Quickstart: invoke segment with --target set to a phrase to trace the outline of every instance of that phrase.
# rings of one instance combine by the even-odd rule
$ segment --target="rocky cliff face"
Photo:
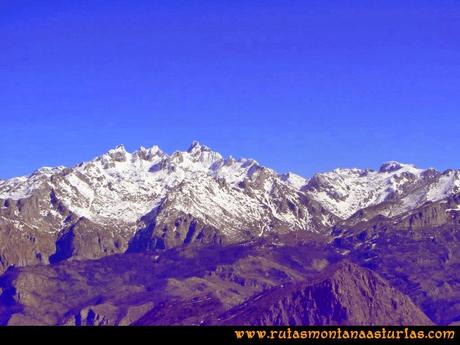
[[[347,261],[342,261],[324,273],[313,282],[292,283],[276,287],[250,298],[245,303],[230,310],[212,321],[218,324],[237,325],[382,325],[428,325],[432,323],[427,317],[409,298],[393,287],[372,271],[359,267]]]

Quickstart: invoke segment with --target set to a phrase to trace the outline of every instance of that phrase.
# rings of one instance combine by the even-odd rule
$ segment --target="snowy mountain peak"
[[[193,142],[187,151],[177,151],[172,154],[168,159],[169,164],[171,164],[182,169],[189,170],[197,171],[208,170],[215,166],[216,164],[221,165],[223,164],[223,157],[219,153],[212,150],[207,146],[203,145],[196,141]]]
[[[155,145],[150,148],[146,148],[142,146],[136,151],[133,154],[134,157],[149,161],[153,160],[156,157],[164,156],[164,154],[162,150],[156,145]]]
[[[282,179],[281,180],[287,183],[293,187],[299,190],[307,184],[308,180],[301,176],[291,172],[287,172],[289,173],[281,174],[278,176]]]
[[[110,158],[114,160],[119,162],[126,161],[129,154],[126,150],[124,145],[118,145],[113,149],[109,150],[105,155],[101,156],[105,158]]]
[[[415,166],[410,164],[405,164],[395,161],[389,161],[382,164],[379,170],[380,173],[388,173],[393,172],[399,170],[403,168],[407,168],[411,169],[415,168]]]
[[[31,174],[31,176],[41,175],[46,176],[51,176],[55,174],[60,172],[66,168],[63,166],[59,166],[57,167],[43,167],[38,169]]]
[[[320,203],[328,210],[341,218],[346,219],[351,216],[357,211],[365,208],[381,204],[393,203],[393,207],[386,207],[384,215],[388,216],[398,214],[414,208],[428,201],[437,201],[456,192],[456,187],[460,182],[460,178],[441,175],[435,170],[431,169],[425,170],[417,168],[413,165],[391,161],[383,164],[378,171],[357,169],[336,169],[332,172],[317,174],[308,182],[304,189],[309,195]]]
[[[109,153],[116,152],[122,152],[127,153],[127,151],[124,145],[123,144],[119,144],[121,145],[118,145],[114,148],[110,150],[109,149]]]
[[[191,145],[189,147],[187,151],[188,153],[192,154],[196,154],[202,152],[209,152],[213,151],[208,147],[209,146],[203,145],[197,141],[193,141]]]

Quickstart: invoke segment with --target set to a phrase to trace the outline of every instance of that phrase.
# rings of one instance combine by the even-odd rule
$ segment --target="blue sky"
[[[459,168],[460,96],[460,2],[455,0],[377,1],[260,1],[256,0],[210,1],[145,1],[135,0],[27,1],[0,1],[0,178],[28,174],[40,166],[71,165],[91,158],[123,142],[128,149],[157,144],[167,152],[186,148],[195,139],[228,156],[251,157],[281,172],[293,171],[306,176],[338,167],[378,167],[383,161],[394,160],[414,163],[420,167]]]

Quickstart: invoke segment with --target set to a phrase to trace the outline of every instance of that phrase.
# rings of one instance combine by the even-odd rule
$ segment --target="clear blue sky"
[[[91,158],[123,142],[129,150],[157,144],[167,152],[188,147],[192,140],[197,140],[224,154],[252,158],[281,172],[290,170],[307,176],[337,167],[378,167],[382,161],[395,160],[414,163],[422,167],[460,168],[460,0],[316,1],[265,0],[199,1],[83,0],[75,1],[18,1],[0,1],[0,179],[29,173],[41,166],[71,165]]]

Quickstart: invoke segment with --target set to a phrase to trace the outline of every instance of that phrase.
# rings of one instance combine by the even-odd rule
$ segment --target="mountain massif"
[[[437,171],[394,162],[386,162],[378,169],[339,169],[305,178],[292,173],[280,174],[251,159],[226,158],[195,141],[188,150],[167,154],[156,146],[131,153],[119,146],[100,156],[71,168],[41,168],[29,176],[0,181],[0,324],[77,325],[193,325],[253,324],[257,325],[394,324],[452,324],[460,321],[460,170]]]

